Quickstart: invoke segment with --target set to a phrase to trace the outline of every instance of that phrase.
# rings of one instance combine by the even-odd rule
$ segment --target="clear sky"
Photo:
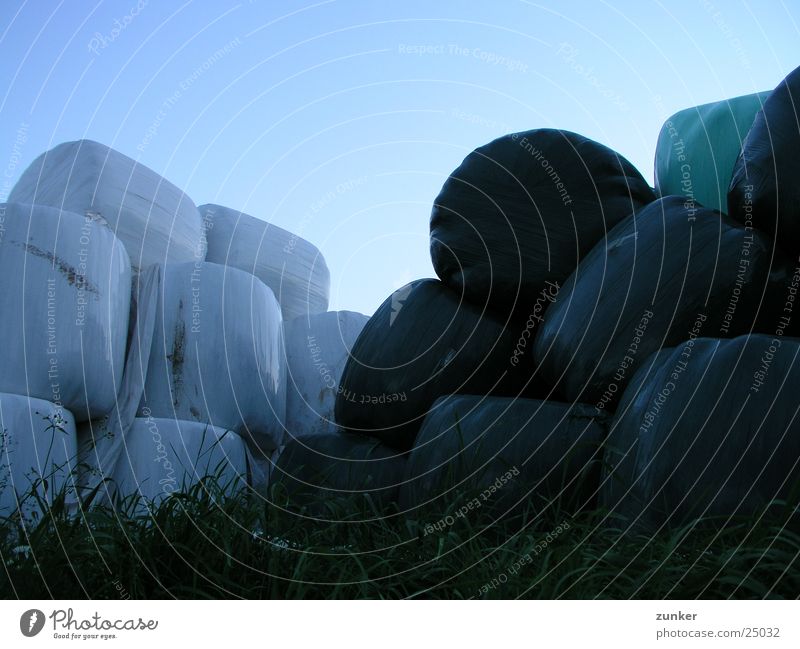
[[[142,162],[185,190],[197,204],[216,202],[255,215],[301,235],[322,249],[331,270],[331,309],[350,309],[370,314],[391,291],[410,280],[433,275],[428,252],[428,222],[431,204],[446,177],[471,149],[507,132],[543,127],[566,128],[594,138],[627,156],[652,184],[653,154],[659,127],[669,115],[685,107],[772,88],[800,62],[800,2],[750,2],[714,0],[574,2],[388,0],[206,1],[113,0],[104,2],[3,0],[0,21],[0,163],[3,168],[2,201],[19,173],[41,152],[65,140],[96,139]]]

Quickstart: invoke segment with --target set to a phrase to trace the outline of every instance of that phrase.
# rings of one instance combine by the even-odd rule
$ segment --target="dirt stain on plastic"
[[[183,387],[183,367],[185,359],[185,339],[186,335],[185,324],[182,317],[183,305],[183,301],[179,299],[178,306],[178,314],[174,338],[172,352],[166,356],[171,364],[173,400],[174,406],[178,406],[179,400],[179,396]]]
[[[87,280],[86,276],[81,274],[71,265],[52,253],[48,251],[43,250],[32,244],[26,243],[15,244],[23,248],[29,253],[37,257],[45,259],[51,263],[65,278],[70,285],[97,295],[100,295],[97,287]]]

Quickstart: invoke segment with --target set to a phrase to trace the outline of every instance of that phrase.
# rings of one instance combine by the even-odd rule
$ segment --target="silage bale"
[[[583,256],[619,221],[655,198],[653,192],[633,165],[613,150],[578,134],[554,129],[540,129],[503,136],[473,151],[449,177],[434,203],[430,224],[430,248],[434,269],[443,282],[478,305],[490,303],[506,312],[515,309],[525,310],[549,282],[561,283],[569,276]]]
[[[172,263],[205,259],[205,245],[201,217],[191,199],[178,188],[145,166],[115,150],[91,140],[80,140],[61,144],[39,156],[23,173],[10,194],[9,201],[52,206],[106,222],[125,247],[135,271],[155,263]]]
[[[430,409],[410,454],[400,493],[400,504],[403,511],[436,506],[445,510],[451,503],[457,511],[491,513],[498,516],[524,509],[529,503],[542,510],[552,501],[569,502],[578,507],[592,501],[599,486],[600,464],[600,446],[605,434],[606,416],[587,404],[571,404],[525,399],[457,395],[440,398]]]
[[[247,487],[248,477],[246,449],[244,441],[233,431],[199,422],[147,416],[136,418],[125,437],[123,450],[109,466],[102,463],[104,446],[110,442],[104,436],[104,429],[85,424],[80,430],[81,460],[90,483],[103,484],[102,490],[108,490],[112,500],[118,501],[140,496],[156,505],[171,494],[186,493],[205,478],[212,478],[217,484],[208,493],[215,496],[217,485],[228,496]],[[142,501],[137,509],[142,511]]]
[[[729,214],[742,223],[757,228],[775,238],[777,244],[793,256],[800,254],[800,160],[800,67],[792,72],[770,93],[747,135],[734,168],[727,198]]]
[[[131,268],[127,252],[110,230],[91,218],[45,206],[9,203],[0,205],[3,221],[0,239],[0,337],[4,345],[0,367],[0,392],[20,394],[51,401],[71,411],[78,421],[106,414],[114,405],[124,363],[131,290]]]
[[[278,458],[270,480],[271,495],[290,505],[293,509],[304,508],[310,515],[319,516],[339,513],[350,507],[358,507],[358,500],[368,499],[382,511],[391,503],[396,503],[406,461],[403,455],[373,439],[349,434],[314,434],[299,436],[290,440]],[[333,501],[333,510],[327,505]]]
[[[148,412],[154,417],[199,422],[234,431],[252,446],[266,452],[274,450],[283,439],[286,401],[286,366],[280,308],[271,291],[253,275],[240,270],[206,262],[166,265],[157,311],[155,328],[143,398],[139,406],[138,417]]]
[[[797,496],[800,479],[800,421],[796,389],[800,381],[800,339],[755,335],[726,340],[703,338],[688,341],[658,355],[635,375],[624,395],[606,443],[605,460],[608,471],[603,483],[602,500],[606,507],[625,518],[628,524],[649,527],[678,527],[698,517],[717,517],[717,524],[729,523],[733,518],[748,520],[770,502]]]
[[[774,331],[780,320],[791,270],[786,258],[773,251],[773,243],[759,232],[746,229],[718,212],[688,204],[680,197],[666,197],[649,205],[618,225],[580,264],[545,315],[533,350],[543,377],[566,397],[613,410],[634,372],[651,353],[692,336],[732,337],[751,330]]]
[[[213,204],[206,204],[199,207],[206,229],[208,246],[207,261],[241,269],[255,275],[271,289],[280,303],[284,319],[289,320],[299,316],[325,312],[328,308],[330,285],[330,274],[324,258],[319,250],[309,242],[279,227],[239,211]]]
[[[680,195],[687,199],[696,201],[706,208],[727,212],[727,195],[734,166],[741,150],[742,144],[769,92],[763,92],[733,98],[685,109],[671,116],[662,127],[658,137],[655,156],[655,176],[656,190],[660,196]]]
[[[25,522],[36,522],[43,514],[41,502],[51,506],[56,498],[63,495],[69,500],[74,500],[77,471],[77,442],[75,422],[71,412],[58,405],[44,400],[13,394],[0,393],[0,519],[19,513]]]
[[[349,311],[339,311],[307,316],[299,316],[285,323],[285,340],[287,363],[287,387],[286,428],[293,435],[317,433],[337,433],[338,427],[334,420],[335,401],[340,379],[350,356],[350,351],[369,318],[362,314]]]
[[[426,414],[439,396],[457,393],[497,394],[511,396],[537,393],[540,387],[536,379],[530,352],[515,357],[521,339],[526,346],[530,338],[521,338],[527,330],[525,321],[502,320],[495,314],[475,308],[438,280],[426,279],[416,281],[394,292],[378,309],[363,329],[354,346],[339,384],[335,410],[337,423],[353,432],[378,438],[388,445],[403,450],[410,449]]]

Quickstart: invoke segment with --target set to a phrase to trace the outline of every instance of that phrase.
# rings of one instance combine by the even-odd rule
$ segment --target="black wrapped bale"
[[[434,203],[430,224],[430,249],[435,272],[446,284],[478,305],[489,303],[506,311],[517,308],[524,310],[549,282],[562,283],[575,268],[579,260],[620,220],[656,198],[641,175],[630,162],[609,148],[575,133],[550,129],[539,129],[503,136],[473,151],[449,177]]]
[[[376,440],[356,435],[327,433],[301,436],[292,439],[285,447],[279,457],[270,478],[271,493],[277,498],[284,500],[293,508],[305,510],[315,515],[341,512],[353,507],[357,509],[359,500],[369,498],[374,505],[384,507],[397,502],[399,485],[402,481],[406,460],[401,454],[384,446]],[[327,507],[331,502],[333,509]]]
[[[797,68],[784,79],[767,98],[762,109],[758,114],[745,140],[734,168],[728,195],[728,213],[742,223],[754,227],[772,236],[780,246],[793,255],[800,253],[800,154],[800,68]]]
[[[556,498],[563,504],[570,502],[578,508],[593,500],[599,487],[600,469],[600,446],[605,435],[605,414],[597,415],[593,407],[582,404],[566,404],[537,400],[458,395],[440,398],[431,408],[409,457],[400,494],[400,508],[408,513],[418,508],[447,510],[453,504],[457,511],[490,513],[498,517],[523,509],[530,502],[541,509]]]
[[[381,305],[362,331],[353,347],[338,387],[335,414],[338,423],[352,432],[372,436],[395,448],[406,450],[410,448],[428,410],[438,397],[456,393],[497,394],[508,396],[536,394],[537,388],[529,344],[531,334],[524,321],[503,321],[493,314],[476,309],[436,279],[415,281],[395,292]]]
[[[757,231],[747,229],[715,210],[706,210],[673,195],[652,203],[618,225],[584,260],[567,282],[545,316],[533,350],[542,376],[569,400],[580,400],[602,409],[613,409],[634,372],[651,353],[696,336],[731,337],[754,330],[774,332],[779,324],[791,268],[779,251],[773,251],[773,242]]]
[[[601,494],[603,504],[637,527],[679,526],[699,517],[716,517],[719,525],[738,517],[751,517],[774,499],[797,498],[800,485],[800,423],[797,388],[800,383],[800,339],[755,335],[726,340],[702,338],[686,342],[666,353],[662,352],[653,367],[640,369],[626,391],[606,442],[605,464],[608,468]]]

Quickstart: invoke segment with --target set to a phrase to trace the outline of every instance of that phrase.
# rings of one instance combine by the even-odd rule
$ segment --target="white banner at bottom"
[[[563,601],[432,602],[320,601],[293,602],[283,601],[4,601],[0,602],[0,633],[4,646],[89,646],[140,647],[229,646],[233,643],[261,643],[279,647],[347,646],[377,649],[442,646],[455,647],[479,647],[496,646],[532,647],[552,643],[587,643],[602,647],[716,646],[723,647],[800,647],[800,603],[793,601]]]

